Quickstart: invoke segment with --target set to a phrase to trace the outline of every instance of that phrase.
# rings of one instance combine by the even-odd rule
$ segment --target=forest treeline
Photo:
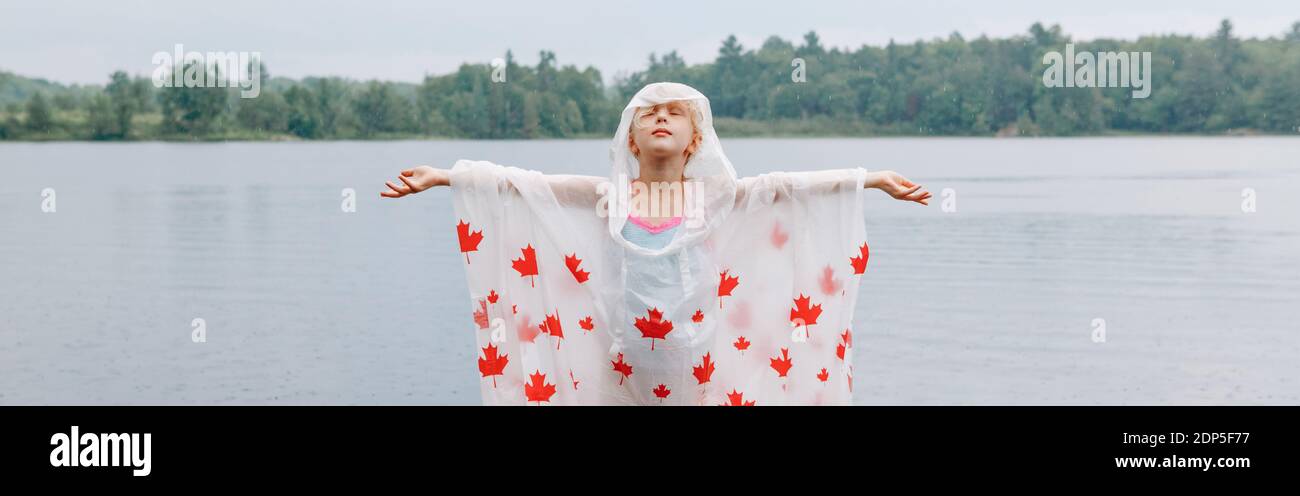
[[[609,137],[624,103],[645,83],[676,80],[696,87],[709,97],[720,135],[868,136],[873,135],[1039,135],[1062,136],[1135,133],[1292,134],[1300,133],[1300,21],[1278,37],[1240,39],[1226,19],[1216,33],[1203,37],[1169,34],[1129,40],[1073,40],[1058,26],[1033,25],[1022,35],[998,39],[983,37],[968,40],[956,32],[944,39],[846,49],[825,47],[813,31],[795,43],[773,35],[759,47],[745,47],[733,36],[724,39],[713,61],[689,64],[675,52],[651,54],[643,70],[615,77],[609,86],[595,67],[560,66],[554,52],[542,51],[536,66],[520,65],[508,51],[502,67],[490,63],[464,64],[451,74],[427,76],[420,84],[309,77],[298,80],[274,76],[263,70],[260,96],[242,100],[236,88],[156,88],[149,77],[114,72],[104,86],[68,86],[0,71],[0,140],[380,139],[422,137],[501,139]],[[1129,88],[1058,88],[1043,84],[1044,53],[1063,50],[1071,42],[1076,52],[1152,52],[1150,97],[1134,99]],[[504,70],[505,82],[494,82],[493,69]],[[794,70],[802,70],[803,82],[791,81]]]

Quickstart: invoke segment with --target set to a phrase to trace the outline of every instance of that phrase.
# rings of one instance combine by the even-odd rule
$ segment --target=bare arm
[[[561,174],[543,174],[560,205],[585,206],[595,206],[599,198],[597,184],[607,181],[604,177]],[[420,165],[400,172],[398,176],[400,184],[389,181],[384,182],[389,189],[380,193],[383,198],[398,198],[441,186],[451,186],[451,175],[449,170],[436,168],[426,165]]]
[[[847,187],[856,187],[855,169],[835,169],[827,170],[787,173],[773,173],[741,179],[737,192],[737,205],[742,205],[749,194],[769,194],[772,201],[779,201],[789,196],[795,189],[816,193],[833,193]],[[866,173],[863,183],[864,189],[878,189],[896,199],[928,205],[931,193],[894,171],[886,170]]]

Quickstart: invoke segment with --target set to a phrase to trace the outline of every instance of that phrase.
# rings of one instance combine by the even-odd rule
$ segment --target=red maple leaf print
[[[839,291],[843,284],[838,280],[834,278],[834,269],[828,264],[823,270],[823,275],[818,279],[820,289],[825,296],[830,296]]]
[[[854,274],[864,274],[869,256],[869,251],[867,243],[864,242],[859,249],[860,251],[860,256],[850,258],[850,262],[854,270]]]
[[[816,376],[820,381],[825,382],[828,380],[829,376],[828,372],[826,368],[822,368],[820,372]]]
[[[496,304],[499,298],[499,295],[494,291],[496,290],[491,290],[488,296],[487,297],[488,302],[492,304]]]
[[[582,262],[582,260],[576,257],[576,253],[565,257],[565,263],[567,267],[573,275],[577,282],[581,284],[587,281],[589,276],[588,272],[579,268],[579,266]]]
[[[793,324],[806,326],[812,325],[817,323],[817,319],[822,312],[821,305],[817,304],[810,307],[811,299],[801,293],[800,297],[794,300],[795,308],[792,308],[790,314],[790,320]]]
[[[665,384],[659,384],[657,388],[652,391],[655,395],[661,399],[661,400],[667,397],[671,392],[666,386]]]
[[[838,358],[842,360],[845,358],[846,349],[851,346],[851,331],[847,329],[841,336],[842,342],[837,345],[836,353]]]
[[[524,315],[517,325],[517,333],[521,342],[535,343],[536,336],[540,334],[539,328],[530,324],[528,316]]]
[[[560,320],[558,316],[558,311],[556,311],[555,315],[546,315],[543,323],[539,325],[540,332],[551,335],[557,341],[557,351],[560,347],[560,342],[564,338]]]
[[[695,323],[701,323],[704,319],[704,315],[701,309],[697,309],[697,311],[692,317],[692,321]]]
[[[556,386],[552,384],[545,384],[545,375],[538,370],[534,374],[530,374],[531,383],[524,383],[525,394],[528,402],[533,402],[549,402],[549,398],[556,393]]]
[[[462,218],[457,225],[457,235],[459,243],[460,251],[465,254],[467,264],[470,263],[468,252],[473,251],[477,251],[479,245],[483,238],[482,230],[476,231],[471,234],[469,230],[470,224],[465,222]]]
[[[781,226],[779,222],[775,222],[770,235],[770,240],[773,246],[779,250],[784,247],[783,246],[789,238],[789,233],[781,231]]]
[[[733,344],[734,347],[739,350],[742,354],[750,346],[751,342],[747,341],[744,336],[740,336]]]
[[[654,339],[666,339],[665,336],[674,329],[671,321],[662,320],[662,312],[656,308],[652,308],[647,311],[647,318],[643,318],[637,317],[634,321],[634,326],[642,332],[643,338],[650,338],[652,341],[652,352],[654,349]]]
[[[516,314],[518,313],[517,309],[517,305],[513,304],[511,305],[512,309],[512,314]]]
[[[498,348],[490,342],[487,347],[483,348],[484,357],[478,359],[478,366],[483,378],[491,376],[493,379],[493,387],[496,388],[496,376],[503,375],[503,371],[508,362],[508,355],[498,355]]]
[[[720,273],[721,278],[718,290],[719,304],[719,308],[722,308],[721,296],[731,296],[731,293],[738,284],[738,276],[728,276],[728,270],[725,270]]]
[[[520,277],[530,277],[530,286],[535,287],[535,280],[529,276],[537,276],[538,272],[535,253],[535,249],[529,244],[521,250],[523,258],[512,260],[512,268],[520,273]]]
[[[570,370],[569,373],[571,380],[574,389],[577,390],[580,382],[574,377],[572,370]]]
[[[781,348],[781,356],[776,358],[771,358],[771,367],[778,373],[780,377],[786,377],[789,370],[792,366],[792,361],[788,354],[788,348]]]
[[[587,316],[587,317],[579,321],[578,324],[580,327],[586,331],[591,331],[594,329],[594,325],[593,320],[591,316]]]
[[[479,300],[480,309],[473,312],[473,318],[479,329],[487,329],[489,324],[487,312],[487,300]]]
[[[624,357],[623,353],[619,353],[617,357],[617,361],[611,361],[613,366],[613,370],[621,374],[619,385],[622,385],[624,379],[633,373],[632,366],[624,362]]]
[[[743,299],[736,302],[730,310],[726,314],[725,318],[727,322],[734,329],[738,331],[742,330],[749,329],[752,323],[752,316],[749,302]]]
[[[697,378],[698,384],[704,384],[710,381],[711,376],[715,370],[715,365],[711,360],[711,353],[706,353],[703,357],[702,365],[692,367],[694,375]]]
[[[755,401],[743,401],[743,393],[739,393],[734,388],[732,392],[727,394],[728,399],[728,403],[723,403],[719,406],[755,406]]]

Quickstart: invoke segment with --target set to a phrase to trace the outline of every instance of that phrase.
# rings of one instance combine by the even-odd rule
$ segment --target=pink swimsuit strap
[[[644,229],[652,234],[658,234],[666,230],[676,226],[681,223],[683,217],[679,216],[670,219],[661,224],[655,225],[633,215],[629,215],[628,220],[634,224]]]

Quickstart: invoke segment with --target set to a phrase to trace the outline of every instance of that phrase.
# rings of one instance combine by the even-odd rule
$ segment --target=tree
[[[274,134],[287,132],[290,109],[285,98],[278,92],[264,87],[257,98],[239,99],[239,108],[235,117],[242,127],[249,130]]]
[[[162,123],[164,132],[176,132],[188,134],[192,137],[197,137],[221,130],[229,95],[229,89],[205,85],[195,87],[171,87],[161,89],[158,97],[161,105]],[[188,73],[202,74],[204,82],[216,81],[223,76],[218,66],[210,69],[192,60],[180,69]]]
[[[355,101],[353,106],[360,125],[360,131],[363,136],[373,136],[379,133],[391,133],[408,131],[411,126],[411,120],[409,112],[410,104],[406,99],[397,94],[389,84],[376,81],[368,83],[367,89],[360,94]]]
[[[120,123],[114,113],[112,99],[105,94],[97,94],[89,99],[87,107],[88,119],[91,138],[97,140],[115,139],[123,136],[121,132]]]
[[[295,85],[286,91],[284,97],[287,108],[287,113],[285,125],[286,131],[302,138],[313,139],[322,137],[322,128],[318,102],[316,96],[312,90],[303,86]]]
[[[124,71],[117,71],[110,75],[110,81],[105,90],[108,100],[107,102],[100,101],[92,102],[92,108],[102,112],[105,102],[109,106],[113,121],[112,126],[106,126],[106,122],[93,123],[92,126],[95,130],[96,139],[115,138],[126,138],[130,135],[134,116],[148,107],[149,81],[142,79],[132,80]]]
[[[42,133],[48,133],[54,128],[54,122],[50,107],[43,92],[37,91],[28,101],[25,108],[26,116],[25,125],[28,131]]]

